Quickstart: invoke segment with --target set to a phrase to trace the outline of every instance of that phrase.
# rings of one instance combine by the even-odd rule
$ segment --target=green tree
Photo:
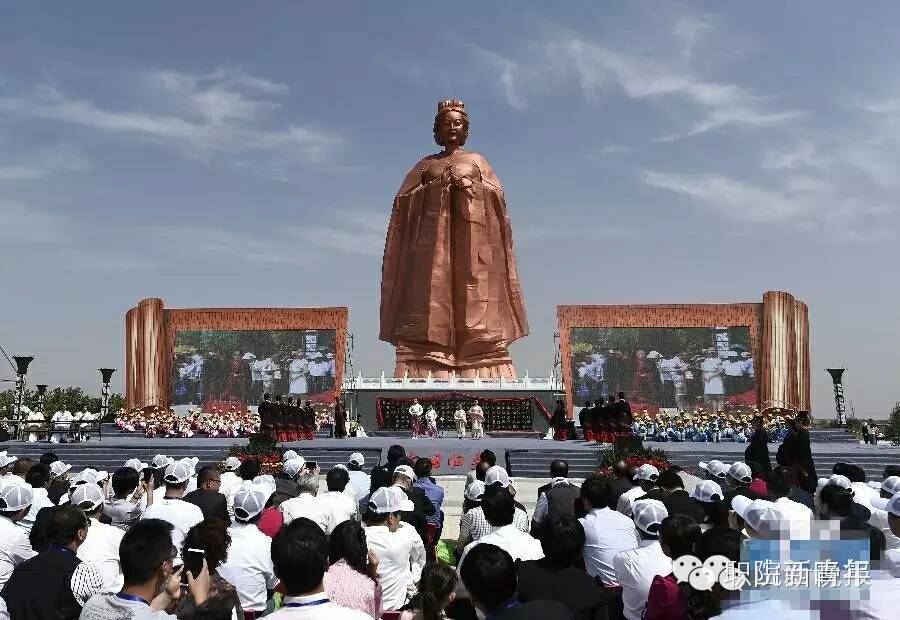
[[[894,406],[890,414],[886,430],[886,437],[890,439],[895,439],[900,438],[900,402],[897,402]]]

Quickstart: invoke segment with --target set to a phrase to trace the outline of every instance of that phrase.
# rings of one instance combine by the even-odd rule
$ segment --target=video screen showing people
[[[757,404],[755,363],[751,352],[749,327],[719,327],[715,328],[571,328],[571,366],[576,407],[624,391],[635,414],[645,410],[650,413],[703,410],[709,412],[748,409]]]
[[[264,393],[293,397],[314,402],[332,402],[335,391],[335,353],[336,330],[220,330],[176,331],[170,395],[173,406],[189,405],[209,411],[214,407],[225,410],[232,406],[241,407],[258,405]]]

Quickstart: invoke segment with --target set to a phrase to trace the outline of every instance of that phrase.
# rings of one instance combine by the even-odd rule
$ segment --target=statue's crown
[[[445,111],[449,111],[451,110],[460,112],[465,113],[465,103],[461,100],[451,99],[439,101],[437,110],[439,114]]]

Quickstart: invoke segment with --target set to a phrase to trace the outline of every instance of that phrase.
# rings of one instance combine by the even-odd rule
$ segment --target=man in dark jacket
[[[788,466],[793,469],[795,485],[810,493],[814,493],[817,485],[817,475],[811,452],[810,437],[808,429],[809,419],[806,413],[802,412],[791,422],[792,429],[783,442],[784,457]]]
[[[538,500],[533,515],[531,527],[532,535],[537,538],[541,538],[549,521],[561,516],[576,516],[576,503],[580,504],[580,487],[569,481],[567,477],[569,469],[568,463],[564,460],[558,459],[550,463],[551,482],[538,488]]]
[[[591,420],[593,413],[593,407],[592,402],[587,400],[578,415],[579,423],[581,430],[583,439],[587,440],[587,431],[589,427],[589,420]]]
[[[390,486],[392,482],[394,469],[401,460],[406,456],[405,449],[399,445],[391,445],[388,450],[386,463],[377,465],[373,467],[370,478],[371,485],[370,492],[373,492],[379,488]]]
[[[228,514],[226,497],[219,491],[221,484],[221,474],[215,466],[204,466],[199,471],[197,480],[198,488],[184,496],[183,500],[198,506],[201,510],[205,519],[219,519],[230,525],[230,518]]]
[[[427,527],[427,517],[435,517],[437,509],[421,488],[413,486],[416,477],[412,467],[402,463],[394,469],[392,481],[393,485],[401,488],[414,505],[414,510],[410,512],[401,512],[401,520],[415,527],[423,542],[428,542]]]
[[[633,473],[623,460],[619,460],[614,464],[612,468],[615,478],[611,481],[610,485],[612,492],[612,501],[609,507],[615,510],[619,499],[623,493],[636,486],[633,480]]]
[[[270,400],[271,396],[268,392],[263,395],[263,400],[258,407],[258,412],[262,429],[264,433],[271,434],[275,431],[272,427],[274,423],[274,407]]]
[[[76,620],[81,612],[81,605],[73,593],[73,585],[78,586],[84,581],[80,578],[72,579],[81,562],[76,555],[78,547],[85,541],[88,533],[89,522],[83,511],[75,506],[67,505],[56,508],[52,513],[48,529],[52,544],[51,548],[18,565],[11,575],[2,592],[10,617],[19,620]]]

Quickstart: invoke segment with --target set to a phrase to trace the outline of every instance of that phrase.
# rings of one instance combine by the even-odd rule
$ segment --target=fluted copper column
[[[164,305],[162,300],[157,298],[144,299],[126,315],[126,399],[129,406],[143,407],[147,406],[164,405],[168,404],[168,376],[165,356]]]
[[[763,295],[761,342],[761,358],[759,384],[761,410],[765,411],[774,409],[797,410],[798,401],[797,380],[797,349],[795,335],[795,300],[789,293],[779,291],[775,292],[770,291]]]
[[[797,393],[796,406],[798,411],[811,412],[810,362],[809,355],[809,329],[808,308],[806,304],[795,300],[794,305],[794,332],[796,355],[796,385]]]

